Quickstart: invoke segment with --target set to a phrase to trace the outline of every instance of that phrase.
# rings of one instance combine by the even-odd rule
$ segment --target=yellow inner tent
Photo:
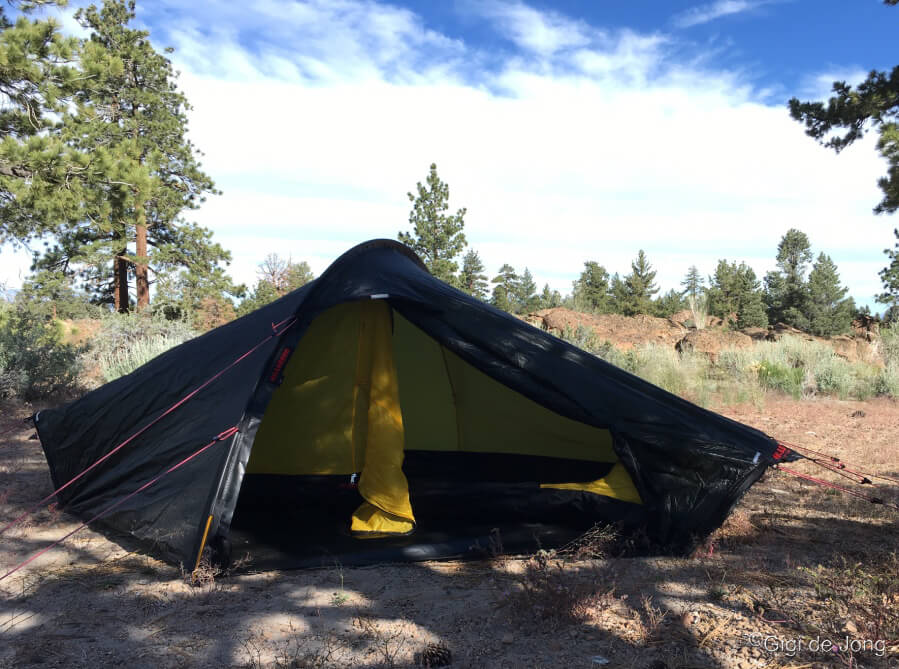
[[[536,455],[615,464],[604,478],[588,483],[546,484],[542,487],[581,490],[639,504],[640,498],[625,468],[619,463],[608,431],[564,418],[498,382],[449,351],[395,311],[382,299],[341,304],[318,315],[302,338],[284,370],[284,383],[275,391],[255,439],[247,469],[247,474],[326,475],[360,473],[359,491],[364,500],[351,519],[351,532],[360,537],[405,534],[414,530],[415,519],[402,466],[406,450]]]

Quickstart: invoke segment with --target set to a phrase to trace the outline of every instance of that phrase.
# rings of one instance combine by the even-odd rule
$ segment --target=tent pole
[[[199,568],[203,551],[207,540],[209,531],[213,518],[213,514],[210,514],[206,522],[195,565],[192,575],[192,581],[195,577],[196,573]]]

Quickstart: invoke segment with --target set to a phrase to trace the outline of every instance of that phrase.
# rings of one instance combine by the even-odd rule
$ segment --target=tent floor
[[[248,475],[243,483],[230,534],[232,561],[239,564],[248,556],[245,569],[273,569],[323,567],[335,565],[358,566],[390,562],[407,562],[438,559],[481,558],[497,551],[497,537],[503,553],[523,553],[564,545],[594,525],[596,516],[556,491],[541,490],[536,484],[484,484],[410,481],[410,496],[416,519],[416,529],[411,535],[381,538],[359,538],[349,535],[350,516],[362,500],[357,490],[346,485],[347,477],[289,477]]]

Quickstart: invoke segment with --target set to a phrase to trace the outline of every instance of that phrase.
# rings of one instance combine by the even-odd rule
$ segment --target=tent
[[[552,541],[601,521],[644,530],[659,546],[682,551],[720,525],[739,498],[785,450],[761,432],[694,405],[432,277],[412,250],[391,240],[373,240],[347,251],[313,282],[252,313],[169,350],[143,366],[65,406],[38,412],[34,418],[61,506],[125,539],[133,539],[170,562],[195,565],[206,546],[225,557],[231,545],[298,555],[296,564],[310,564],[339,552],[346,563],[462,555],[492,528],[506,528],[510,535]]]

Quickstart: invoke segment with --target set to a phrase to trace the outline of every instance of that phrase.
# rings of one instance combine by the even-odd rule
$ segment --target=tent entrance
[[[298,477],[321,476],[358,476],[358,487],[362,500],[351,516],[351,532],[360,537],[408,534],[415,528],[406,479],[402,469],[404,437],[397,378],[393,357],[391,314],[389,306],[383,300],[342,304],[327,311],[311,324],[285,369],[285,382],[274,395],[258,432],[247,468],[247,474],[285,475]]]
[[[274,394],[256,436],[232,524],[232,541],[236,555],[253,545],[253,555],[280,555],[273,563],[300,565],[339,552],[344,563],[459,556],[484,543],[494,527],[500,529],[506,549],[531,550],[565,540],[590,527],[600,505],[608,518],[608,504],[630,508],[640,503],[639,495],[616,457],[609,432],[567,419],[515,392],[451,353],[380,299],[339,305],[321,314],[303,336],[285,369],[283,384]],[[350,484],[354,474],[358,474],[358,488]]]

